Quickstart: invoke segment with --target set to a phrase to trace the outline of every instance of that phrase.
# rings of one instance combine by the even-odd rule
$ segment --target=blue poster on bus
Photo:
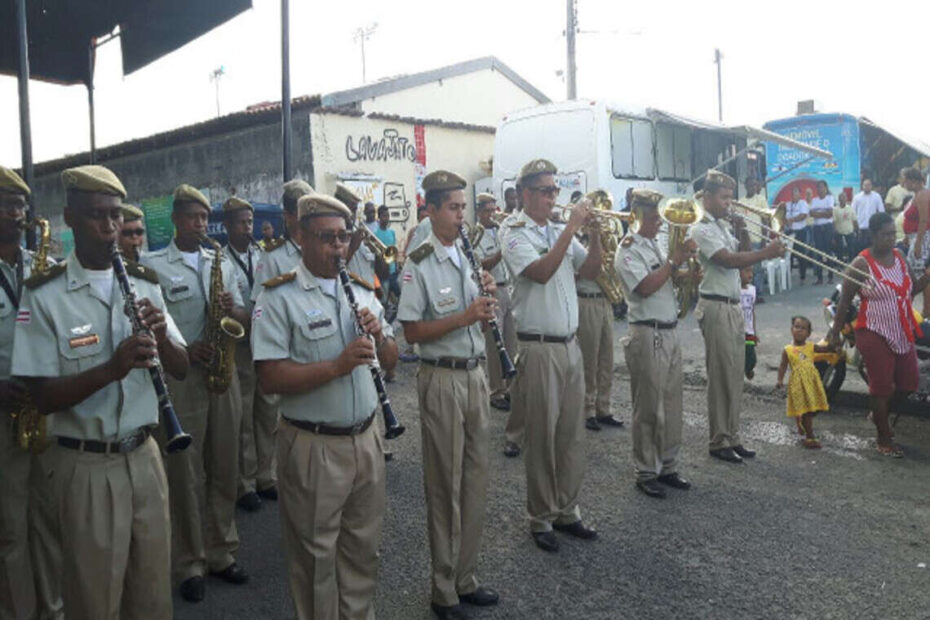
[[[795,149],[770,142],[766,142],[767,194],[770,204],[791,200],[792,189],[798,187],[803,197],[807,188],[816,193],[816,182],[824,179],[833,195],[845,190],[850,193],[858,190],[860,171],[859,125],[853,116],[838,114],[815,114],[774,121],[764,124],[766,129],[800,142],[831,152],[834,156],[831,160],[815,157]]]

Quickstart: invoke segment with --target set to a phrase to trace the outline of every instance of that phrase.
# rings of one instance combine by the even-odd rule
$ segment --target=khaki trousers
[[[238,477],[238,452],[241,416],[240,390],[237,373],[233,371],[229,389],[223,394],[213,394],[207,390],[205,369],[198,365],[190,368],[184,382],[167,377],[168,388],[182,428],[192,436],[193,441],[186,450],[165,456],[166,471],[171,491],[170,500],[172,527],[172,564],[174,579],[179,582],[194,576],[202,576],[206,570],[221,571],[234,562],[239,543],[235,519]]]
[[[506,349],[512,362],[517,350],[517,344],[515,322],[513,317],[511,296],[507,285],[498,285],[495,296],[498,302],[496,313],[496,320]],[[486,329],[485,334],[487,366],[487,375],[491,398],[504,396],[510,392],[511,380],[502,378],[500,356],[491,329]]]
[[[278,422],[278,397],[264,394],[259,387],[250,349],[248,342],[240,342],[236,348],[236,367],[240,385],[242,417],[240,432],[238,497],[250,492],[267,489],[276,485],[274,435]]]
[[[630,325],[627,337],[623,338],[624,356],[630,373],[633,408],[632,425],[634,471],[638,480],[647,480],[676,472],[682,436],[682,411],[683,407],[681,350],[676,329],[658,329],[645,325]]]
[[[740,445],[739,430],[745,356],[745,324],[740,306],[724,302],[699,299],[695,313],[705,341],[705,352],[708,381],[707,392],[710,444],[711,450]]]
[[[354,436],[325,436],[301,430],[283,421],[277,434],[279,501],[290,588],[298,619],[329,620],[373,619],[379,547],[386,499],[385,470],[382,441],[373,424],[361,434]]]
[[[73,450],[55,445],[49,448],[55,455],[55,486],[58,503],[63,557],[63,594],[65,613],[68,619],[172,618],[170,539],[171,531],[168,503],[168,485],[159,449],[154,439],[150,438],[132,453],[105,455]]]
[[[61,594],[61,553],[57,533],[57,513],[54,497],[54,489],[49,478],[53,471],[49,450],[38,455],[21,450],[16,444],[7,410],[0,410],[0,619],[42,618],[63,618]]]
[[[514,401],[525,420],[525,446],[524,455],[527,484],[527,505],[532,533],[552,530],[552,521],[565,525],[581,519],[578,501],[584,475],[585,457],[582,443],[584,424],[584,371],[577,339],[567,343],[542,343],[521,341],[513,394]]]
[[[610,404],[614,359],[613,324],[613,308],[606,298],[584,298],[578,297],[579,316],[578,341],[582,352],[585,381],[584,412],[586,417],[611,415]]]
[[[468,371],[420,365],[417,382],[421,422],[422,452],[428,528],[432,565],[432,602],[444,606],[459,604],[459,595],[474,592],[479,584],[476,573],[485,513],[488,477],[489,439],[489,401],[487,381],[483,369],[478,367]]]

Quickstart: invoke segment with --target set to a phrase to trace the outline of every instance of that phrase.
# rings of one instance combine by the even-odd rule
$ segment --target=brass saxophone
[[[37,453],[44,451],[48,446],[46,418],[38,411],[31,396],[27,392],[25,396],[10,413],[13,420],[13,431],[17,443],[22,449]],[[48,256],[50,245],[50,225],[47,219],[38,218],[30,222],[23,222],[22,227],[27,229],[36,226],[39,230],[39,245],[33,261],[32,275],[40,275],[49,271]]]
[[[235,344],[245,336],[245,330],[241,323],[225,315],[220,303],[220,297],[224,290],[222,271],[222,263],[223,253],[220,244],[208,236],[203,234],[201,241],[210,245],[214,250],[214,259],[211,268],[211,276],[209,296],[209,312],[207,326],[207,341],[212,345],[214,352],[207,374],[207,386],[209,391],[219,394],[225,393],[229,387],[235,367]]]

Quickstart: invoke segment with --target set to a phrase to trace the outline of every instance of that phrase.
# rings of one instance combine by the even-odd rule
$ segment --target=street
[[[761,343],[755,380],[745,386],[742,429],[744,444],[759,451],[756,459],[741,465],[726,464],[708,457],[703,342],[692,314],[679,325],[685,362],[685,418],[681,473],[695,484],[691,492],[670,491],[667,500],[650,499],[634,489],[628,428],[586,433],[587,469],[581,504],[584,520],[599,529],[599,540],[581,541],[560,536],[561,551],[548,555],[534,546],[525,518],[525,485],[522,459],[506,459],[501,453],[506,414],[492,408],[491,478],[479,577],[501,593],[501,603],[495,608],[471,609],[474,618],[930,618],[930,562],[928,478],[930,471],[930,414],[902,414],[895,431],[907,457],[898,461],[878,455],[864,405],[865,386],[851,369],[840,406],[815,420],[815,431],[825,445],[822,451],[803,450],[774,386],[781,348],[790,341],[789,317],[798,313],[810,317],[817,340],[825,333],[820,302],[831,288],[807,286],[770,297],[756,309]],[[428,551],[413,364],[401,364],[389,389],[394,408],[408,432],[389,445],[395,457],[388,465],[388,494],[377,599],[377,616],[390,619],[431,619]],[[266,502],[257,514],[237,513],[241,543],[239,562],[251,575],[251,582],[239,588],[208,578],[206,601],[195,606],[174,597],[177,618],[292,618],[276,503]],[[614,413],[630,424],[629,375],[618,345],[613,386]],[[626,322],[616,323],[618,338],[626,332]]]

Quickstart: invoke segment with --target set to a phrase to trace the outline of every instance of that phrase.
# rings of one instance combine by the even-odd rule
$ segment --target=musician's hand
[[[376,315],[370,311],[370,309],[366,307],[359,308],[358,319],[364,331],[374,337],[376,341],[380,341],[382,338],[382,328],[381,323]]]
[[[573,234],[579,231],[584,225],[588,219],[591,213],[591,200],[583,199],[571,207],[569,219],[567,223],[567,227]]]
[[[370,338],[366,336],[361,336],[352,342],[347,346],[336,360],[337,371],[341,375],[348,375],[358,366],[370,364],[375,358],[375,347]]]
[[[119,345],[108,363],[118,379],[122,379],[132,370],[136,368],[148,368],[153,366],[157,351],[157,346],[154,338],[149,335],[141,334],[134,334],[123,340]]]
[[[746,226],[745,219],[740,215],[735,213],[731,213],[729,217],[730,222],[736,231],[743,230]]]
[[[211,363],[214,355],[214,347],[208,342],[200,340],[189,345],[188,350],[190,361],[194,364],[207,365]]]
[[[784,244],[779,240],[775,240],[768,244],[762,248],[763,255],[767,258],[771,259],[778,258],[784,255],[786,249]]]
[[[15,403],[20,401],[26,396],[27,392],[26,388],[19,382],[10,380],[0,380],[0,402],[9,403]]]
[[[227,316],[231,314],[234,307],[234,303],[232,295],[229,291],[224,290],[219,296],[219,303],[220,307]]]
[[[469,326],[479,321],[489,321],[495,317],[495,313],[497,302],[492,297],[478,296],[474,300],[464,312],[465,325]]]
[[[138,301],[138,316],[144,326],[151,331],[159,345],[164,344],[167,336],[167,323],[164,314],[156,307],[152,304],[148,298],[143,298]]]
[[[497,286],[495,281],[491,273],[487,271],[482,270],[481,275],[481,281],[483,286],[485,290],[489,296],[495,294],[497,290]]]
[[[365,231],[361,228],[363,226],[359,226],[352,231],[348,251],[349,254],[353,254],[359,248],[366,237]]]
[[[677,246],[672,253],[671,261],[674,265],[679,266],[695,255],[697,248],[696,242],[689,238],[686,242]]]

